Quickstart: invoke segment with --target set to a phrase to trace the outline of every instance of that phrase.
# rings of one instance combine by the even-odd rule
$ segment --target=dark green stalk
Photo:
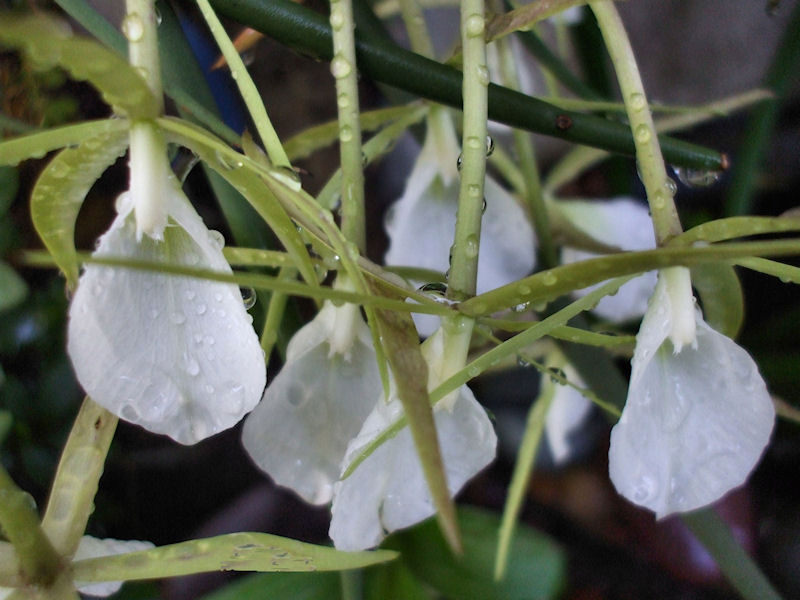
[[[489,118],[509,125],[622,154],[634,155],[634,142],[627,126],[598,117],[564,110],[518,92],[489,84]],[[373,36],[365,36],[356,31],[356,47],[359,70],[369,77],[428,99],[458,108],[462,107],[462,73],[456,69],[425,58],[387,41],[380,40]],[[219,13],[252,27],[305,54],[328,60],[332,57],[331,30],[325,17],[290,0],[211,0]],[[664,136],[661,143],[666,158],[672,164],[700,169],[723,170],[726,158],[718,152]]]
[[[787,93],[789,86],[796,78],[797,66],[800,60],[800,4],[796,4],[772,63],[766,75],[763,86],[775,93],[774,98],[763,100],[753,112],[747,127],[742,148],[737,155],[725,207],[726,216],[742,215],[751,212],[753,193],[758,179],[757,173],[761,165],[766,146],[770,139],[776,122],[781,103]]]

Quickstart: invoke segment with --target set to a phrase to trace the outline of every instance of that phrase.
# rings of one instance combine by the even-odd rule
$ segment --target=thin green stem
[[[519,163],[525,186],[525,197],[536,234],[539,246],[540,262],[542,268],[550,268],[557,265],[557,257],[552,237],[548,213],[542,192],[539,171],[530,134],[515,128],[513,134],[514,147]],[[520,84],[509,38],[498,39],[501,69],[504,81],[510,89],[520,89]]]
[[[448,286],[448,298],[459,300],[474,296],[476,288],[481,222],[484,198],[484,183],[486,164],[487,108],[487,88],[489,81],[484,34],[485,30],[485,8],[483,0],[463,0],[461,7],[461,39],[463,50],[463,123],[462,166],[456,227]]]
[[[331,71],[336,81],[342,180],[341,185],[342,208],[341,213],[341,231],[345,238],[356,245],[362,255],[366,250],[366,237],[364,203],[364,181],[362,163],[362,146],[359,109],[352,0],[331,0],[330,21],[333,39],[333,57],[331,61]]]
[[[270,296],[269,303],[262,333],[260,339],[261,346],[264,352],[264,357],[266,365],[268,365],[272,351],[278,339],[278,332],[282,323],[288,298],[287,294],[277,291],[272,291]],[[279,271],[277,277],[278,281],[295,281],[298,270],[292,266],[284,266]]]
[[[61,569],[61,559],[42,529],[32,498],[15,484],[4,468],[0,464],[0,525],[6,538],[13,544],[24,578],[27,582],[46,586],[51,584],[56,580]]]
[[[623,24],[612,0],[597,0],[589,3],[595,15],[617,75],[635,144],[639,172],[646,191],[658,244],[662,245],[671,238],[681,233],[682,229],[673,199],[674,193],[673,183],[668,178],[658,138],[634,54]]]
[[[231,70],[234,79],[250,114],[266,151],[272,164],[277,167],[292,168],[278,136],[270,120],[260,95],[239,54],[207,0],[198,0],[198,5],[214,38]]]
[[[426,24],[422,10],[417,0],[400,0],[400,4],[401,14],[408,34],[411,47],[414,52],[428,58],[435,57],[433,45]]]

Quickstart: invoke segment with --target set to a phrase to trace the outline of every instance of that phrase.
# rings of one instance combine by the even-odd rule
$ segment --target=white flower
[[[126,541],[111,539],[99,539],[89,536],[83,536],[80,540],[75,554],[72,560],[75,561],[140,551],[155,547],[151,542],[134,540]],[[121,588],[123,582],[119,581],[90,583],[84,583],[75,581],[75,586],[81,594],[94,597],[105,597],[115,593]],[[15,590],[11,588],[0,588],[0,600],[9,597]]]
[[[620,197],[605,201],[563,200],[551,203],[551,208],[580,233],[604,245],[630,251],[651,249],[656,246],[652,224],[646,205],[631,198]],[[644,313],[656,282],[656,272],[648,272],[624,284],[615,295],[603,297],[593,311],[604,319],[620,322],[639,318]],[[563,247],[562,260],[566,264],[596,257],[597,254],[568,247]],[[578,296],[582,296],[596,288],[600,284],[574,292]]]
[[[358,432],[381,392],[382,386],[370,332],[356,305],[348,304],[338,307],[327,301],[315,318],[296,333],[288,346],[285,366],[266,389],[262,400],[245,422],[243,433],[244,447],[259,467],[268,473],[278,484],[292,489],[308,502],[321,505],[330,501],[348,443]]]
[[[459,146],[448,114],[441,109],[432,111],[425,143],[410,175],[403,195],[390,209],[385,223],[390,242],[385,258],[386,265],[413,266],[444,272],[449,268],[449,256],[455,229],[459,189],[457,166]],[[481,293],[512,282],[531,273],[535,265],[535,243],[533,231],[525,211],[504,188],[487,175],[485,182],[486,209],[483,215],[477,278],[477,292]],[[429,335],[439,326],[437,317],[414,316],[421,335]]]
[[[121,418],[184,443],[189,445],[234,425],[257,404],[266,381],[263,354],[236,285],[143,270],[87,264],[69,310],[68,351],[79,382],[93,400]],[[157,190],[159,203],[164,207],[152,210],[141,209],[140,191],[134,188],[148,173],[131,174],[131,190],[117,198],[117,216],[109,230],[100,238],[93,257],[109,257],[201,268],[223,273],[232,273],[222,253],[223,240],[219,234],[208,230],[178,186],[174,177],[156,169],[157,182],[147,181],[147,190]],[[148,215],[146,227],[141,226],[140,210]]]
[[[569,385],[562,385],[544,374],[541,378],[541,385],[545,394],[548,387],[554,394],[545,420],[544,437],[555,465],[559,466],[565,464],[573,454],[574,450],[571,438],[578,432],[591,412],[592,403],[588,400],[576,389]],[[560,366],[570,382],[577,386],[584,385],[577,372],[571,364],[567,363],[560,357]]]
[[[377,546],[388,532],[410,526],[434,514],[435,510],[409,428],[405,427],[394,437],[386,441],[358,466],[350,476],[335,485],[329,534],[336,548],[351,551]],[[497,439],[487,415],[468,387],[464,384],[449,398],[438,403],[433,412],[449,490],[454,496],[466,482],[494,459]],[[343,473],[365,446],[403,414],[400,400],[393,396],[388,403],[381,400],[366,420],[357,437],[350,442],[342,466]],[[428,386],[431,390],[439,381],[437,364],[442,357],[431,355],[441,348],[436,339],[442,334],[441,330],[423,346],[423,355],[431,367]]]
[[[693,322],[687,324],[681,295],[691,299],[690,288],[681,282],[670,290],[670,282],[682,279],[688,282],[688,269],[663,270],[638,334],[627,401],[620,420],[612,431],[609,457],[611,478],[618,491],[630,501],[654,511],[658,518],[708,505],[745,481],[769,440],[774,421],[774,408],[764,383],[752,358],[730,339],[710,328],[697,310],[689,307]],[[689,338],[694,327],[694,342]]]

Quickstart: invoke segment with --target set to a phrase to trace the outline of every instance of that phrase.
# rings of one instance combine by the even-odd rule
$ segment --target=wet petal
[[[710,328],[696,312],[696,343],[675,352],[669,336],[672,325],[665,286],[659,283],[638,335],[627,402],[621,418],[612,431],[609,458],[610,476],[618,491],[630,501],[654,511],[658,518],[708,505],[745,481],[768,443],[774,422],[774,408],[764,383],[752,358],[732,340]]]
[[[184,444],[191,444],[230,427],[254,407],[261,395],[266,377],[262,351],[242,302],[240,291],[235,285],[132,269],[88,265],[81,278],[69,311],[68,350],[80,384],[93,399],[119,417],[157,433],[163,433]],[[230,274],[230,269],[222,254],[222,236],[209,232],[177,186],[172,187],[169,200],[170,221],[160,242],[144,235],[138,243],[135,219],[128,198],[120,198],[120,212],[108,232],[101,237],[95,255],[206,268]]]
[[[267,388],[261,402],[246,420],[243,431],[243,445],[254,461],[280,485],[291,488],[305,500],[314,504],[324,504],[331,500],[333,485],[338,479],[347,444],[359,431],[381,392],[381,382],[369,329],[352,304],[339,307],[327,303],[315,318],[294,335],[288,347],[286,364]],[[345,326],[355,328],[347,353],[332,351],[331,342],[338,321],[345,321]],[[355,312],[356,318],[349,314]]]
[[[544,435],[555,465],[559,466],[565,464],[574,453],[572,438],[579,430],[591,412],[592,403],[588,400],[576,389],[568,385],[562,385],[543,375],[542,380],[543,385],[554,387],[554,395],[545,422]],[[563,364],[563,370],[569,381],[578,386],[584,385],[574,368],[569,364]]]
[[[414,445],[410,430],[406,427],[376,450],[346,479],[336,484],[332,508],[332,519],[329,534],[336,548],[349,551],[366,549],[378,545],[387,533],[410,526],[434,514],[434,508]],[[497,438],[485,412],[466,385],[462,387],[451,411],[439,409],[434,414],[449,490],[454,496],[466,482],[494,459]],[[387,404],[381,401],[367,419],[358,436],[349,444],[343,470],[359,454],[360,450],[401,413],[400,400],[394,400]]]
[[[134,552],[150,549],[155,546],[150,542],[133,540],[98,539],[90,536],[83,536],[80,541],[73,561]],[[117,581],[115,582],[103,582],[87,584],[76,582],[76,586],[81,594],[96,597],[104,597],[116,593],[121,587],[123,582]]]
[[[565,200],[557,202],[557,209],[577,228],[595,240],[609,246],[613,246],[626,250],[642,250],[655,248],[655,242],[652,223],[646,205],[631,198],[622,197],[604,201]],[[639,318],[644,313],[656,282],[656,272],[649,272],[624,284],[615,295],[603,297],[593,311],[605,319],[619,322]],[[564,247],[561,258],[565,264],[596,257],[595,253]],[[576,292],[576,296],[582,296],[599,286],[600,284]]]

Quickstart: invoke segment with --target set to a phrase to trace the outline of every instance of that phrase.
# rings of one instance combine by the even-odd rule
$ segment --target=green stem
[[[673,199],[674,191],[668,178],[655,127],[633,51],[623,24],[612,0],[597,0],[589,3],[597,20],[617,75],[636,148],[636,156],[639,172],[646,191],[658,244],[662,245],[671,238],[681,233],[682,229]]]
[[[47,586],[55,581],[61,569],[61,559],[42,529],[30,495],[18,488],[4,468],[0,464],[0,525],[6,537],[14,546],[24,578],[29,583]]]
[[[557,265],[557,256],[551,233],[550,222],[547,209],[542,192],[538,166],[536,160],[533,145],[529,134],[518,129],[513,129],[513,136],[514,146],[525,186],[525,196],[539,245],[540,263],[542,269],[550,268]],[[501,68],[504,81],[511,89],[520,89],[520,84],[509,39],[498,39]]]
[[[330,22],[333,34],[333,57],[331,63],[331,71],[336,81],[342,180],[341,185],[342,208],[341,213],[341,231],[345,238],[356,245],[362,255],[366,249],[366,237],[364,205],[364,181],[362,163],[362,148],[357,80],[353,13],[351,0],[331,0]]]
[[[448,281],[448,298],[462,300],[475,295],[476,288],[481,222],[484,198],[484,182],[486,165],[487,111],[487,88],[489,81],[484,34],[485,30],[485,8],[483,0],[463,0],[461,6],[461,39],[463,50],[463,121],[462,166],[455,236],[452,252],[450,273]]]
[[[155,117],[163,113],[164,108],[158,45],[156,15],[153,0],[126,0],[126,16],[123,20],[122,25],[123,32],[128,41],[129,62],[139,70],[157,101],[156,113],[150,116]]]
[[[42,527],[55,549],[63,556],[73,556],[87,524],[88,519],[94,508],[93,502],[103,470],[104,462],[116,428],[118,418],[87,397],[82,405],[61,456],[42,523]]]
[[[563,110],[515,91],[489,84],[489,117],[493,120],[524,129],[623,154],[634,155],[635,148],[629,129],[624,125],[599,117]],[[458,108],[462,107],[462,74],[459,70],[428,59],[372,35],[360,35],[356,33],[356,45],[359,70],[366,76],[425,98]],[[217,12],[246,24],[305,54],[323,59],[332,58],[331,31],[325,18],[304,6],[288,0],[211,0]],[[727,160],[718,152],[664,136],[661,141],[666,156],[671,164],[700,169],[723,170]],[[559,127],[564,121],[563,116],[568,117],[571,124],[568,128]]]
[[[417,0],[400,0],[400,4],[401,14],[408,34],[411,47],[414,52],[427,58],[434,58],[435,56],[433,45],[427,28],[422,10]]]

